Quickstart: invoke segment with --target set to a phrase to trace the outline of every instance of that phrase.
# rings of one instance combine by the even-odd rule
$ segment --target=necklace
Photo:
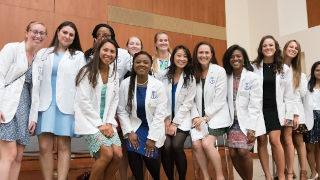
[[[269,68],[271,68],[273,64],[274,63],[263,63]]]
[[[144,83],[139,83],[137,82],[138,87],[139,86],[142,86],[146,84],[148,81],[147,79]]]

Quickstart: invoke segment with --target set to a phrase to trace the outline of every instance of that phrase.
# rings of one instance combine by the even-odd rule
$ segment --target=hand
[[[168,133],[169,132],[168,134],[172,136],[176,136],[177,126],[175,123],[171,123],[169,127]]]
[[[0,112],[0,127],[1,125],[1,121],[4,122],[5,122],[5,118],[3,113],[2,112],[1,110]]]
[[[284,125],[288,125],[289,124],[291,120],[287,119],[285,119]]]
[[[36,127],[36,123],[32,121],[30,124],[28,130],[29,128],[29,133],[30,135],[34,134],[34,132]]]
[[[247,144],[253,144],[256,138],[255,135],[255,131],[253,130],[247,130]]]
[[[102,125],[98,127],[102,134],[109,138],[111,138],[114,134],[114,132],[111,124],[105,124],[107,125]]]
[[[170,121],[169,117],[167,117],[164,122],[165,124],[165,134],[169,134],[169,131]]]
[[[145,147],[146,153],[145,155],[148,157],[153,156],[153,154],[155,150],[155,141],[148,139],[147,139]]]
[[[299,116],[298,115],[294,115],[293,126],[293,130],[296,130],[299,126]]]
[[[139,149],[139,140],[140,142],[138,135],[134,132],[132,131],[128,136],[129,146],[132,147],[137,150]]]
[[[198,117],[193,119],[193,124],[198,131],[202,130],[201,129],[200,124],[201,126],[201,123],[205,120],[201,117]]]

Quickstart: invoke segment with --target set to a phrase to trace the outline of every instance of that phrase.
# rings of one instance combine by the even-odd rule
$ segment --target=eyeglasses
[[[104,38],[110,39],[112,35],[110,34],[105,33],[103,34],[97,34],[97,38],[95,39]]]
[[[41,36],[46,36],[47,34],[47,32],[34,30],[30,30],[30,33],[31,31],[33,35],[38,35],[39,34]]]

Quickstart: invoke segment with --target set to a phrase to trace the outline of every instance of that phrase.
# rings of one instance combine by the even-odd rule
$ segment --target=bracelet
[[[206,123],[208,122],[207,116],[204,116],[203,118]]]

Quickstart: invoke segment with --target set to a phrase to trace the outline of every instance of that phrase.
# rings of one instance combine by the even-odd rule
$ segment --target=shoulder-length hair
[[[71,55],[74,55],[76,51],[82,51],[81,44],[80,45],[80,40],[79,36],[78,31],[75,24],[74,23],[69,21],[66,21],[61,24],[60,24],[55,32],[53,39],[50,45],[50,47],[54,47],[53,51],[51,52],[55,53],[57,50],[59,45],[58,34],[58,33],[63,27],[68,26],[72,28],[75,32],[75,37],[72,43],[68,48],[69,51]]]
[[[311,92],[315,91],[312,89],[314,88],[316,84],[316,80],[317,80],[314,74],[315,73],[315,69],[320,65],[320,61],[315,62],[313,65],[312,64],[310,79],[308,83],[308,90]]]
[[[274,56],[273,69],[275,73],[281,73],[283,70],[283,59],[281,51],[279,44],[275,39],[274,37],[270,35],[267,35],[263,37],[262,38],[259,45],[258,50],[258,54],[257,58],[253,61],[253,64],[255,64],[257,68],[260,68],[260,65],[263,60],[264,56],[263,52],[262,51],[263,44],[266,39],[271,39],[273,40],[275,44],[275,48],[276,50]]]
[[[132,67],[130,75],[130,80],[129,84],[128,97],[126,108],[126,109],[128,113],[131,113],[132,109],[132,103],[134,95],[135,89],[135,85],[136,73],[134,69],[134,65],[136,58],[140,55],[146,55],[150,60],[151,65],[153,61],[151,55],[144,51],[141,51],[134,54],[133,59]]]
[[[233,69],[230,63],[230,60],[233,53],[236,50],[240,51],[242,55],[244,60],[244,64],[243,66],[246,70],[251,71],[253,71],[253,68],[250,63],[249,58],[245,49],[238,45],[233,45],[229,47],[224,54],[223,59],[223,65],[227,74],[230,75],[233,73]]]
[[[179,45],[175,47],[170,58],[171,63],[168,71],[167,76],[170,81],[174,81],[174,75],[177,67],[175,63],[174,62],[174,57],[178,50],[180,50],[180,49],[184,51],[187,57],[188,63],[187,61],[187,65],[184,67],[183,71],[185,74],[183,86],[188,86],[191,81],[192,83],[193,77],[192,79],[193,75],[192,60],[191,54],[189,50],[186,46],[182,45]]]
[[[110,43],[115,47],[116,52],[116,56],[114,62],[113,71],[111,76],[115,76],[113,77],[116,78],[117,58],[118,54],[118,50],[116,47],[116,42],[111,39],[105,39],[103,40],[102,40],[98,47],[97,51],[95,52],[92,60],[88,62],[85,66],[81,68],[76,78],[76,86],[78,86],[83,78],[88,74],[89,83],[91,84],[93,88],[95,88],[97,84],[99,73],[100,61],[100,51],[102,47],[104,44],[109,42]]]
[[[199,83],[201,78],[202,72],[203,71],[201,66],[198,60],[197,56],[198,50],[201,45],[205,45],[209,46],[210,50],[212,54],[212,56],[210,62],[213,64],[217,64],[217,61],[215,56],[215,52],[213,47],[210,43],[205,41],[200,41],[195,47],[193,53],[193,64],[194,72],[194,76],[196,80],[196,83]]]
[[[152,68],[155,73],[159,72],[158,63],[157,59],[159,58],[159,54],[158,49],[155,45],[154,59],[152,66]],[[171,53],[170,42],[170,40],[168,34],[165,32],[157,32],[154,37],[154,46],[156,43],[158,39],[158,37],[160,34],[164,34],[167,35],[169,44],[168,51],[168,53]]]
[[[284,60],[287,58],[287,54],[286,51],[288,47],[291,42],[295,42],[297,44],[298,52],[296,56],[292,59],[291,64],[293,72],[293,80],[294,88],[296,89],[300,86],[301,78],[302,67],[301,66],[301,48],[300,43],[296,40],[289,40],[285,45],[283,50],[283,54]]]

